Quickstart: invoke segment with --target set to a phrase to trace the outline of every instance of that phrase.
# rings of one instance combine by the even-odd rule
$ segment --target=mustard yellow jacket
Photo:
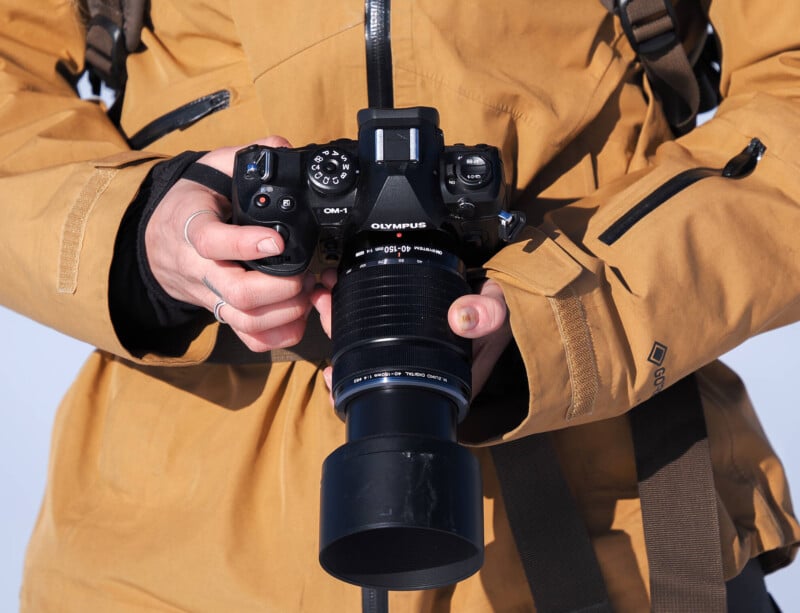
[[[706,0],[722,45],[722,103],[714,119],[675,141],[647,87],[640,86],[630,44],[598,0],[473,2],[397,0],[391,4],[396,106],[437,106],[447,142],[492,143],[501,148],[516,202],[535,223],[485,265],[506,292],[513,332],[525,362],[530,401],[523,420],[509,432],[487,431],[475,444],[553,430],[564,470],[580,503],[617,611],[648,610],[648,577],[627,410],[698,368],[718,496],[725,577],[733,577],[750,558],[769,551],[778,563],[789,562],[800,536],[782,470],[737,377],[714,359],[751,336],[800,319],[800,28],[800,3],[753,0]],[[153,164],[178,152],[241,144],[277,132],[298,145],[356,135],[355,113],[366,104],[363,1],[151,0],[151,26],[142,35],[144,50],[131,56],[122,125],[128,135],[189,100],[226,89],[231,106],[154,142],[146,151],[131,151],[98,104],[79,100],[55,69],[56,60],[82,66],[84,32],[69,0],[6,0],[0,9],[0,300],[4,305],[98,347],[65,397],[55,424],[48,488],[27,557],[21,600],[23,611],[349,611],[359,609],[359,591],[326,575],[316,563],[320,464],[344,439],[343,427],[331,410],[319,363],[299,361],[236,365],[207,363],[217,336],[217,323],[205,327],[181,357],[132,356],[116,337],[109,311],[109,271],[119,222]],[[449,590],[391,595],[391,611],[525,611],[533,609],[488,454],[478,445],[485,484],[486,563],[480,573]],[[599,239],[645,197],[683,171],[700,167],[721,168],[756,136],[768,150],[747,179],[708,177],[678,191],[607,244]],[[648,359],[656,342],[668,348],[660,373]]]

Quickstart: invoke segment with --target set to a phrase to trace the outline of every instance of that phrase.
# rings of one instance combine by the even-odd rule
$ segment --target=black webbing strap
[[[699,394],[694,376],[688,376],[631,411],[630,418],[635,448],[641,505],[650,573],[651,607],[654,612],[684,612],[722,613],[726,612],[726,591],[722,567],[720,537],[716,498],[704,416]]]
[[[139,48],[147,0],[87,0],[88,15],[89,19],[87,26],[85,62],[90,71],[118,93],[124,89],[127,76],[125,65],[127,55]]]
[[[604,582],[586,528],[564,478],[549,434],[539,434],[492,447],[492,454],[503,495],[509,522],[534,599],[537,613],[611,613],[611,609]]]
[[[726,612],[726,589],[722,569],[720,536],[715,492],[704,417],[695,379],[691,375],[630,411],[639,483],[639,491],[650,572],[651,608],[655,613],[693,612],[722,613]],[[495,446],[492,451],[509,521],[538,612],[611,611],[606,590],[589,537],[564,478],[549,436],[542,434]]]
[[[695,74],[682,44],[677,19],[670,0],[600,0],[609,11],[618,15],[627,38],[640,60],[654,91],[661,101],[666,118],[677,134],[684,134],[693,128],[700,105],[700,88]]]
[[[388,593],[387,589],[362,587],[362,613],[388,613]]]

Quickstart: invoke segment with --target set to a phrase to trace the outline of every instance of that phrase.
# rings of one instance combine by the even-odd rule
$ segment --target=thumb
[[[471,294],[463,296],[455,300],[448,311],[448,321],[451,328],[455,333],[463,337],[472,339],[484,337],[498,330],[504,325],[507,315],[507,307],[502,290],[499,285],[491,280],[484,283],[479,294]]]

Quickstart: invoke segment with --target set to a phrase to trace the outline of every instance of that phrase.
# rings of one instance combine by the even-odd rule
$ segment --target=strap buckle
[[[127,78],[125,65],[127,54],[124,34],[122,28],[104,15],[97,14],[92,17],[87,27],[85,61],[90,72],[100,79],[109,87],[118,92],[123,89]]]
[[[633,49],[638,55],[649,56],[659,56],[680,43],[677,18],[670,0],[663,0],[657,8],[651,0],[648,4],[647,0],[616,0],[615,11],[619,16],[624,31]]]

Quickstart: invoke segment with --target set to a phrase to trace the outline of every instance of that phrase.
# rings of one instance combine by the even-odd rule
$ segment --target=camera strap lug
[[[525,214],[519,211],[507,211],[503,210],[498,213],[498,217],[500,222],[498,229],[500,240],[509,244],[514,241],[525,224],[526,220]]]

